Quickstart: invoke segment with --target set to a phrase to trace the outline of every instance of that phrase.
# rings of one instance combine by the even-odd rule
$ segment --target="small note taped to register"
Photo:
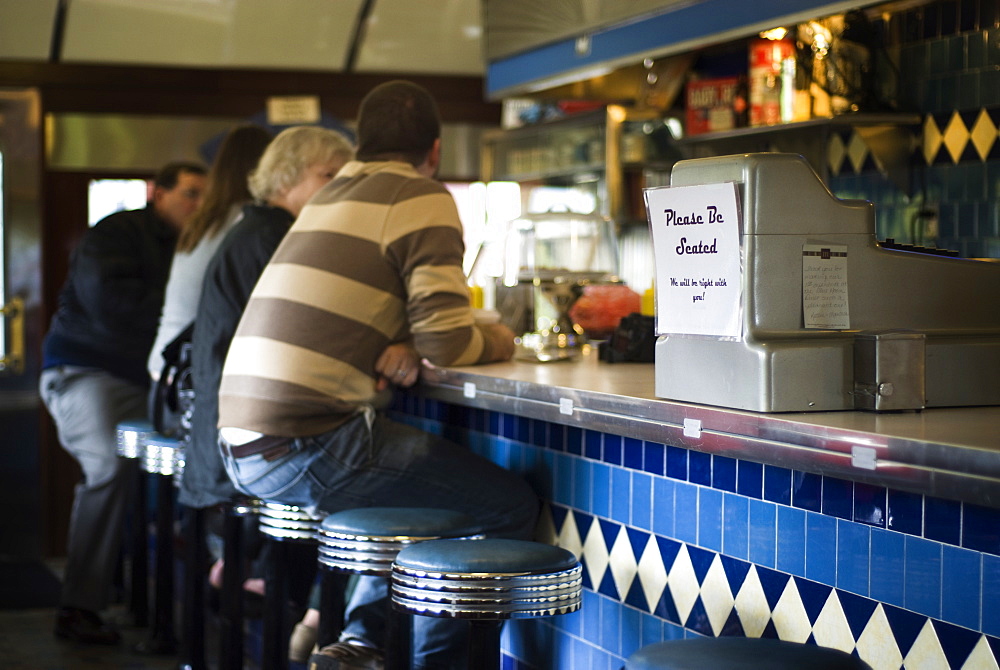
[[[803,245],[802,287],[804,327],[808,329],[850,329],[848,295],[847,246],[837,245],[808,245]]]

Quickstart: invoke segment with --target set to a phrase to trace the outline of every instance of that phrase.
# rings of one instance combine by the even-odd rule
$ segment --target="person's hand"
[[[410,342],[390,344],[386,348],[375,362],[375,371],[379,376],[375,386],[377,391],[385,390],[391,384],[404,387],[410,387],[416,382],[419,376],[420,366],[419,358],[416,351]]]
[[[483,362],[505,361],[511,358],[514,352],[514,342],[515,334],[506,325],[499,323],[492,324],[482,324],[478,325],[482,332],[486,341],[487,351],[485,356]]]

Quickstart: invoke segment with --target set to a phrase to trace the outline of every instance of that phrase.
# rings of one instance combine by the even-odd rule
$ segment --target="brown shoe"
[[[87,644],[96,644],[113,645],[120,642],[121,637],[118,632],[103,622],[97,614],[92,611],[68,607],[63,607],[58,610],[54,633],[57,637]]]
[[[384,663],[382,654],[377,650],[365,646],[341,642],[337,642],[321,649],[309,657],[308,670],[384,670]]]

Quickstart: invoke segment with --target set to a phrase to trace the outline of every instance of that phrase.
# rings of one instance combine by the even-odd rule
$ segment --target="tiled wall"
[[[700,634],[764,636],[820,644],[856,653],[875,668],[996,669],[1000,658],[1000,511],[608,434],[496,412],[466,408],[406,394],[398,399],[392,416],[429,431],[447,436],[524,475],[546,502],[539,536],[576,552],[585,564],[585,598],[580,613],[548,619],[509,622],[504,634],[505,668],[618,670],[631,651],[651,642]]]
[[[870,163],[862,170],[835,170],[830,187],[837,196],[872,200],[876,205],[878,237],[956,250],[964,257],[1000,257],[1000,145],[997,128],[1000,124],[1000,4],[995,0],[943,0],[886,14],[879,26],[885,37],[887,50],[898,65],[897,108],[901,111],[918,113],[924,121],[916,136],[922,144],[914,148],[910,184],[902,189],[879,174]],[[936,218],[917,216],[925,207],[936,212]]]

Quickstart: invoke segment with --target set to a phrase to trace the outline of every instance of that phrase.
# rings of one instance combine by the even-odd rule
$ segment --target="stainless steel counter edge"
[[[502,412],[695,450],[993,507],[1000,507],[1000,407],[931,409],[906,413],[836,412],[765,414],[658,399],[653,396],[653,365],[638,364],[605,364],[588,355],[581,361],[555,364],[507,363],[457,368],[425,368],[418,393],[460,405]]]

